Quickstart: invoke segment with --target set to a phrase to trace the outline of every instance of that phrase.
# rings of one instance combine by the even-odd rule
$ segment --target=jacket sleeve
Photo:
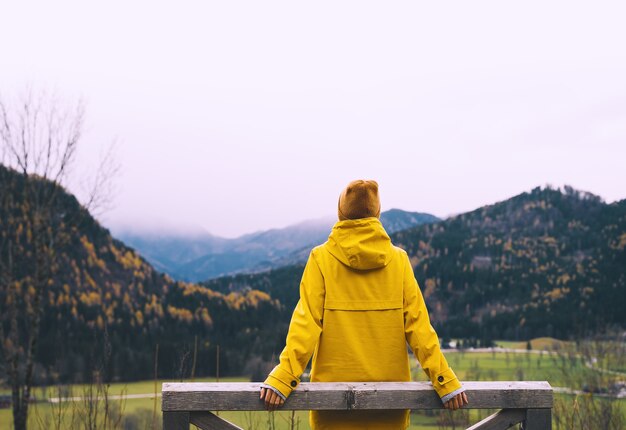
[[[322,324],[325,290],[323,277],[312,251],[303,272],[300,287],[300,298],[293,312],[286,340],[286,345],[280,356],[279,364],[274,368],[263,383],[279,391],[286,399],[300,382],[300,377],[309,361],[317,345],[322,329]]]
[[[440,348],[438,337],[430,322],[427,308],[418,284],[415,278],[408,255],[404,254],[405,258],[404,271],[404,322],[406,339],[411,348],[438,395],[444,403],[464,390],[455,374],[448,364]]]

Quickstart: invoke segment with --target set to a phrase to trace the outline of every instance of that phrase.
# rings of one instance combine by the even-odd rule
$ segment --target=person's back
[[[410,381],[410,368],[407,350],[407,341],[444,402],[463,392],[459,382],[440,351],[437,336],[432,327],[408,257],[405,251],[393,245],[378,218],[380,214],[377,183],[371,181],[353,181],[339,198],[339,221],[335,224],[327,241],[311,251],[300,285],[300,300],[294,312],[287,337],[287,344],[280,357],[280,363],[266,379],[265,384],[286,398],[299,382],[299,378],[312,354],[311,382],[378,381]],[[402,429],[409,425],[409,410],[371,411],[311,411],[310,420],[313,429]]]
[[[403,280],[404,266],[407,261],[404,251],[391,245],[390,240],[379,220],[375,217],[337,222],[327,242],[312,251],[312,257],[318,262],[325,284],[324,315],[319,345],[313,359],[311,374],[311,382],[356,381],[410,381],[410,370],[404,330],[403,305]],[[407,412],[401,409],[382,412],[378,411],[320,411],[311,413],[314,428],[363,428],[363,422],[372,427],[377,423],[384,424],[388,428],[400,428],[408,419]]]

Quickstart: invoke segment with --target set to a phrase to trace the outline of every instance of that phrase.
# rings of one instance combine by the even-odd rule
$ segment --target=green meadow
[[[461,380],[546,380],[556,387],[567,387],[566,383],[578,374],[586,378],[595,371],[578,362],[569,363],[565,373],[558,354],[535,348],[531,353],[494,351],[490,352],[448,352],[444,355]],[[155,386],[154,380],[129,383],[112,383],[106,388],[112,417],[122,416],[119,428],[134,429],[150,429],[154,420],[160,429],[160,397],[154,400]],[[29,428],[84,428],[81,424],[85,419],[87,402],[81,401],[50,403],[46,399],[58,396],[58,387],[37,388],[34,393],[39,402],[33,404],[29,419]],[[220,412],[220,416],[246,429],[309,429],[307,411],[292,412],[288,411],[271,413],[260,411],[256,412]],[[454,420],[457,428],[463,428],[489,415],[492,411],[467,409],[460,411],[418,411],[411,414],[411,429],[426,429],[449,428],[444,426]],[[64,388],[65,396],[82,397],[93,397],[89,385],[76,385]],[[1,409],[0,414],[0,429],[12,429],[12,418],[10,409]],[[498,346],[514,349],[526,349],[527,343],[498,342]],[[425,381],[426,377],[414,359],[413,380]],[[558,394],[554,398],[567,404],[573,401],[574,395]],[[530,346],[545,349],[549,341],[536,341]],[[99,422],[103,419],[102,414],[105,404],[101,401],[99,415],[91,418]],[[626,399],[616,400],[622,412],[626,414]],[[221,378],[220,381],[247,381],[245,377]],[[160,392],[162,382],[173,382],[160,380],[156,384],[156,393]],[[0,394],[9,395],[9,391],[3,387]],[[132,398],[133,395],[146,395],[146,398]],[[195,379],[199,381],[215,381],[215,379]],[[58,426],[54,424],[55,417],[62,424]],[[576,390],[582,387],[568,387]]]

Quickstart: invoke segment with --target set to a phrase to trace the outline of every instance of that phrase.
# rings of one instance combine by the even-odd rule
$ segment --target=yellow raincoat
[[[407,342],[443,402],[464,390],[441,352],[437,335],[430,323],[426,307],[406,252],[393,245],[378,218],[371,217],[352,220],[339,221],[335,224],[327,241],[311,250],[300,284],[300,299],[292,315],[285,347],[280,356],[280,361],[264,382],[287,397],[300,382],[300,378],[312,355],[311,382],[326,382],[411,381]],[[409,410],[347,411],[311,411],[309,419],[312,429],[405,429],[409,423]]]

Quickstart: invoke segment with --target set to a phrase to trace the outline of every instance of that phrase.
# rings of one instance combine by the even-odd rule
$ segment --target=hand
[[[454,410],[458,409],[468,404],[468,400],[466,395],[465,392],[462,392],[457,395],[444,404],[444,408]]]
[[[272,411],[276,409],[284,404],[284,400],[276,393],[272,390],[268,388],[261,388],[260,395],[260,399],[265,401],[265,406],[268,411]]]

